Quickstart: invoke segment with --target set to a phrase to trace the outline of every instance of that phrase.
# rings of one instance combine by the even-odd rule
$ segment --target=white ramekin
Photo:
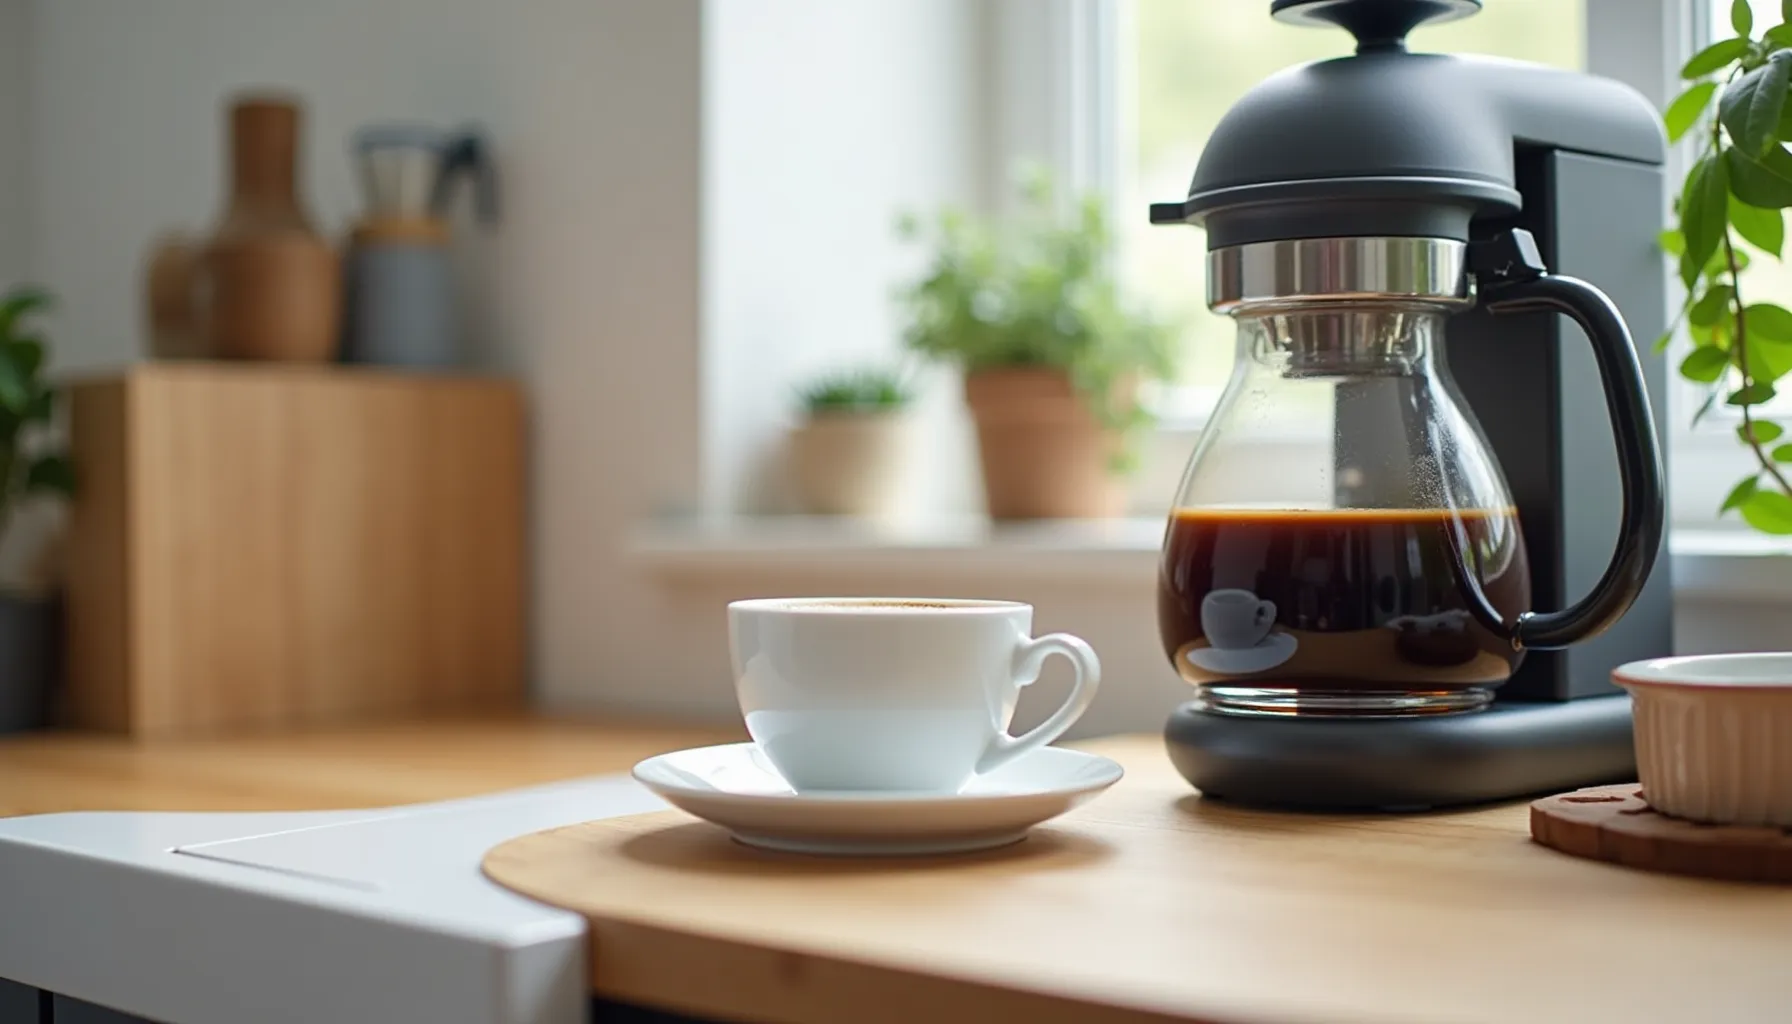
[[[1633,732],[1641,784],[1650,807],[1670,816],[1704,823],[1792,828],[1792,653],[1674,657],[1629,663],[1615,670],[1612,677],[1633,696]]]

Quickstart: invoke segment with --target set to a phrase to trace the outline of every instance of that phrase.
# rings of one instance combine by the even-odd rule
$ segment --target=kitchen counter
[[[825,861],[755,852],[674,811],[639,815],[567,828],[581,846],[567,906],[588,921],[586,976],[599,999],[721,1019],[869,1024],[909,1020],[1146,1021],[1709,1021],[1777,1019],[1792,1002],[1792,890],[1659,876],[1571,858],[1529,842],[1523,803],[1406,817],[1280,815],[1202,801],[1170,770],[1157,737],[1136,735],[1078,744],[1122,761],[1129,776],[1108,793],[1007,850],[926,861]],[[57,734],[0,741],[0,807],[12,814],[89,808],[264,810],[387,805],[470,795],[623,768],[651,752],[735,737],[731,732],[525,719],[409,724],[293,735],[148,744]]]
[[[1078,745],[1120,761],[1128,775],[1111,790],[1010,847],[962,856],[896,861],[825,859],[757,852],[676,811],[587,822],[508,844],[486,858],[487,874],[587,919],[592,990],[605,999],[663,1007],[702,1017],[825,1024],[965,1020],[1127,1024],[1145,1021],[1418,1024],[1441,1022],[1754,1021],[1785,1019],[1792,997],[1792,889],[1659,875],[1572,857],[1531,842],[1526,802],[1426,814],[1352,816],[1273,813],[1202,799],[1171,769],[1157,736],[1125,736]]]
[[[598,773],[625,772],[638,760],[667,750],[745,738],[741,729],[603,723],[599,721],[506,714],[488,718],[421,721],[214,739],[141,741],[101,734],[52,732],[0,736],[0,816],[91,810],[199,811],[323,810],[391,806],[471,796]]]

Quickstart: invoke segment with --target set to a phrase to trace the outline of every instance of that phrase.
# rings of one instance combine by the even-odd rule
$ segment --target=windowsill
[[[839,578],[874,574],[878,579],[955,574],[1010,580],[1127,584],[1152,577],[1162,537],[1161,517],[995,524],[979,517],[885,524],[822,517],[772,516],[680,520],[655,523],[638,536],[632,548],[638,561],[665,580],[690,583],[765,576]],[[1737,530],[1680,528],[1671,532],[1669,546],[1676,591],[1680,597],[1710,600],[1792,600],[1792,539],[1777,539]]]

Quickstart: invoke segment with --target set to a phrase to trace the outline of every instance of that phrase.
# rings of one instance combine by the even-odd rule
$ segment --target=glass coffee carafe
[[[1517,231],[1475,254],[1461,241],[1419,238],[1345,238],[1274,241],[1215,250],[1210,256],[1209,305],[1237,321],[1236,368],[1184,474],[1167,530],[1160,575],[1159,624],[1164,646],[1182,679],[1197,687],[1202,710],[1243,715],[1405,715],[1473,711],[1486,705],[1532,647],[1561,647],[1599,631],[1622,614],[1642,584],[1659,538],[1660,478],[1645,422],[1648,408],[1630,339],[1608,298],[1582,281],[1544,274],[1527,237]],[[1626,496],[1624,528],[1606,576],[1581,602],[1559,613],[1531,612],[1531,581],[1520,517],[1499,465],[1448,373],[1440,354],[1449,318],[1478,302],[1490,313],[1560,310],[1580,321],[1598,353]]]

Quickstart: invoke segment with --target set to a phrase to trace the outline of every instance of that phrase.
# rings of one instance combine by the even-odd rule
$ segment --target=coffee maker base
[[[1190,701],[1173,712],[1164,730],[1169,757],[1179,772],[1207,797],[1251,805],[1310,810],[1411,811],[1497,800],[1635,779],[1630,700],[1621,694],[1557,703],[1499,702],[1477,713],[1372,720],[1320,717],[1258,717],[1213,713]]]

